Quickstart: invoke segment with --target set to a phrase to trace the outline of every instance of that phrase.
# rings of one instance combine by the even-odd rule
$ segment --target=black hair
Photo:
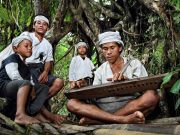
[[[105,30],[104,30],[100,33],[109,32],[116,32],[118,30],[111,29],[107,29]]]

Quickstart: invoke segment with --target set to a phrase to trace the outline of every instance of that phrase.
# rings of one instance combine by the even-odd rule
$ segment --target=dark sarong
[[[28,66],[29,66],[32,77],[34,83],[37,84],[39,83],[38,79],[41,74],[44,70],[44,64],[40,63],[34,63],[32,64],[28,64]],[[57,77],[53,76],[49,71],[48,76],[48,82],[45,83],[46,85],[51,86]]]

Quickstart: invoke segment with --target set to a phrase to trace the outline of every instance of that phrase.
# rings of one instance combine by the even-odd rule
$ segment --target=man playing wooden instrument
[[[77,99],[70,99],[67,104],[67,107],[69,111],[78,115],[82,117],[79,122],[79,124],[86,124],[109,123],[120,123],[124,124],[131,123],[145,123],[145,117],[153,111],[159,101],[159,97],[156,91],[152,90],[148,90],[141,95],[137,97],[136,94],[130,95],[110,97],[101,98],[93,99],[89,102],[84,102]],[[107,61],[101,65],[96,71],[94,80],[93,85],[97,85],[112,82],[141,77],[147,76],[146,70],[139,60],[135,59],[129,60],[125,58],[120,55],[124,48],[124,44],[120,37],[119,32],[114,32],[111,31],[102,33],[98,36],[99,40],[99,44],[102,50],[103,54]]]

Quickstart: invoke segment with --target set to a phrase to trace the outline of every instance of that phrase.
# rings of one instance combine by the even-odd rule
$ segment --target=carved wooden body
[[[114,96],[118,96],[122,95],[131,94],[137,92],[142,92],[146,90],[154,90],[159,89],[163,78],[166,74],[160,74],[162,75],[157,75],[148,77],[144,77],[128,80],[120,82],[109,83],[100,85],[89,86],[78,89],[73,89],[65,92],[65,94],[68,98],[85,99],[98,98],[103,97]],[[171,81],[166,87],[167,87],[173,84],[178,77],[178,74],[176,74]]]

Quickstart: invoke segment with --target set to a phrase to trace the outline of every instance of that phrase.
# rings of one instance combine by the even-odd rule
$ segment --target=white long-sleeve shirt
[[[69,81],[76,81],[82,79],[86,77],[90,77],[91,79],[92,75],[92,70],[95,68],[93,63],[92,62],[89,58],[85,57],[85,59],[82,59],[79,55],[74,57],[73,57],[70,64],[69,71]]]

